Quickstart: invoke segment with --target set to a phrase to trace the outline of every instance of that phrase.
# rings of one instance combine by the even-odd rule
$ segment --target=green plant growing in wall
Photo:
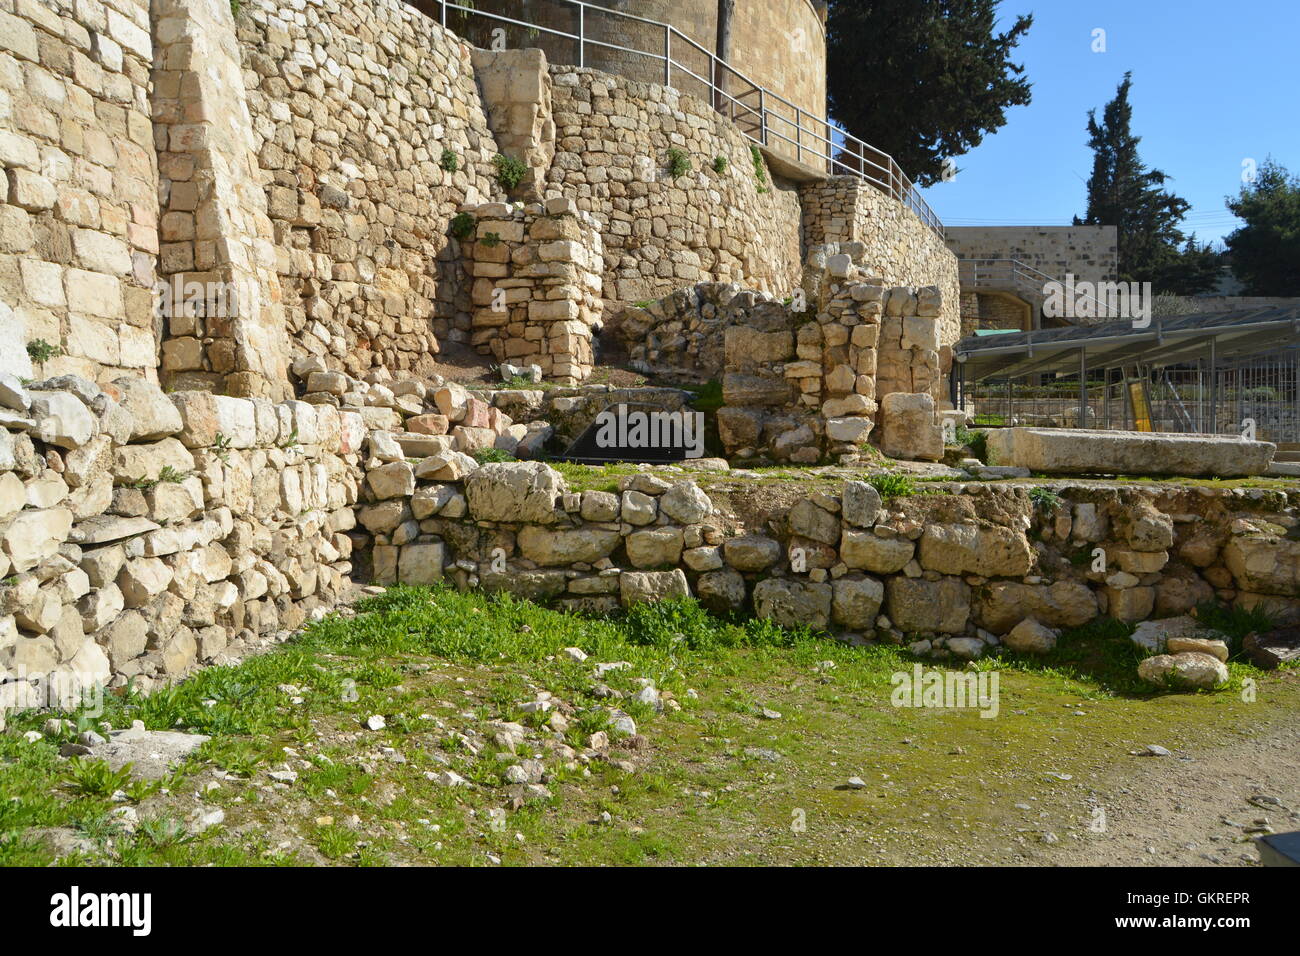
[[[691,169],[691,162],[686,152],[676,148],[671,148],[668,152],[668,169],[671,176],[675,179],[687,174]]]
[[[496,177],[500,186],[508,192],[513,191],[522,181],[528,172],[528,168],[522,161],[499,153],[493,160],[496,171]]]
[[[725,174],[728,167],[728,161],[726,157],[719,155],[714,158],[712,167],[715,172],[720,175]]]
[[[475,216],[467,212],[458,213],[451,221],[449,233],[459,241],[465,241],[475,232],[477,221]]]
[[[30,359],[36,363],[43,363],[62,354],[62,349],[42,339],[37,338],[28,343],[26,347]]]
[[[491,248],[495,247],[501,243],[501,238],[499,234],[495,232],[488,232],[481,241],[484,246]]]
[[[769,192],[766,168],[761,152],[758,147],[755,145],[751,147],[751,154],[754,170],[755,179],[758,185],[757,190],[760,194]]]
[[[449,148],[444,148],[441,153],[440,161],[440,165],[443,170],[452,173],[458,172],[460,164],[459,158],[455,152]]]
[[[230,0],[230,8],[232,16],[237,18],[242,10],[244,0]]]

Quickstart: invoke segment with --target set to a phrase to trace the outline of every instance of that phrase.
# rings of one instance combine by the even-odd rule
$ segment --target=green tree
[[[1185,239],[1178,225],[1190,207],[1189,202],[1162,188],[1170,176],[1159,170],[1147,168],[1140,159],[1138,148],[1141,138],[1132,133],[1132,107],[1128,99],[1132,83],[1131,73],[1125,73],[1114,98],[1104,108],[1100,124],[1093,109],[1088,112],[1089,147],[1094,151],[1093,168],[1087,184],[1087,211],[1083,219],[1075,219],[1076,224],[1117,226],[1119,278],[1124,281],[1154,281],[1171,260],[1179,255],[1178,246]]]
[[[1155,293],[1182,296],[1190,296],[1208,293],[1214,290],[1222,276],[1224,265],[1224,256],[1209,243],[1199,245],[1194,234],[1187,239],[1182,249],[1170,246],[1164,256],[1154,265],[1151,279]]]
[[[996,32],[996,0],[830,0],[827,28],[828,98],[831,115],[857,137],[892,156],[907,175],[923,186],[943,178],[945,163],[979,145],[985,134],[1004,126],[1006,109],[1030,103],[1030,85],[1021,66],[1011,61],[1013,51],[1032,24],[1032,15],[1019,16],[1006,32]],[[840,158],[853,169],[857,165],[843,152]]]
[[[1232,272],[1245,286],[1245,294],[1264,296],[1300,296],[1300,177],[1290,174],[1285,167],[1269,158],[1259,170],[1255,181],[1243,186],[1238,197],[1227,201],[1227,208],[1245,222],[1226,238]]]

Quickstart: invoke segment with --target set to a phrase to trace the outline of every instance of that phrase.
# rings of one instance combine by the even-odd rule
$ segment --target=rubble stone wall
[[[605,250],[605,297],[626,302],[648,301],[702,281],[734,282],[786,296],[798,285],[801,263],[799,194],[791,185],[775,181],[760,158],[762,178],[757,175],[748,139],[703,101],[656,84],[641,83],[587,69],[552,66],[556,153],[547,180],[548,195],[568,195],[600,222]],[[672,157],[679,154],[679,175],[673,176]]]
[[[944,452],[934,414],[942,399],[944,382],[939,341],[943,304],[938,287],[890,287],[864,268],[865,248],[860,242],[825,246],[811,254],[798,295],[786,301],[722,283],[703,283],[642,307],[625,308],[612,319],[613,330],[626,342],[633,362],[646,371],[690,381],[721,380],[724,404],[718,413],[719,434],[729,457],[740,460],[763,458],[811,465],[831,457],[846,463],[857,460],[867,440],[886,442],[893,457],[937,460]],[[885,408],[899,412],[882,436],[871,432],[883,400],[894,393],[925,398],[923,403],[894,396]]]
[[[783,503],[745,521],[730,510],[728,482],[650,473],[620,478],[617,491],[570,492],[562,476],[540,463],[458,465],[447,458],[398,465],[404,481],[364,491],[357,533],[370,535],[377,581],[422,584],[446,579],[463,588],[502,589],[573,610],[609,612],[636,601],[691,595],[718,612],[743,611],[789,626],[826,627],[851,639],[909,642],[917,652],[966,658],[1002,641],[1027,618],[1056,631],[1079,626],[1102,614],[1128,622],[1185,614],[1200,602],[1215,599],[1248,607],[1264,605],[1285,619],[1300,615],[1300,545],[1286,535],[1298,521],[1296,494],[1258,489],[1054,487],[1060,501],[1048,507],[1030,498],[1027,487],[977,483],[936,486],[931,494],[883,501],[870,485],[852,480],[811,493],[792,491]]]
[[[162,379],[169,388],[199,388],[231,395],[282,398],[288,396],[288,340],[266,198],[258,182],[252,120],[247,105],[231,5],[224,0],[154,0],[154,27],[158,40],[153,73],[153,111],[162,198],[160,271],[168,283],[160,311],[167,327],[162,349]]]
[[[360,444],[366,433],[360,416],[324,406],[180,390],[169,395],[141,377],[121,377],[98,385],[71,374],[23,386],[14,376],[0,376],[0,401],[6,410],[0,446],[0,709],[66,700],[94,684],[151,686],[298,628],[309,613],[335,606],[350,572]]]
[[[256,153],[274,229],[276,265],[285,296],[285,315],[295,354],[319,355],[331,368],[359,375],[372,367],[424,371],[442,342],[470,340],[470,305],[459,245],[446,231],[459,206],[502,198],[492,161],[498,152],[475,80],[469,45],[399,0],[314,0],[283,8],[246,2],[237,20]]]
[[[472,344],[481,352],[513,366],[538,366],[546,380],[571,385],[585,380],[593,370],[592,329],[600,326],[602,314],[602,243],[598,227],[590,214],[580,212],[572,199],[558,198],[522,207],[497,203],[464,208],[462,215],[473,217],[473,235],[463,245],[473,283],[472,298],[474,306]]]
[[[114,377],[126,369],[155,379],[159,344],[152,298],[158,255],[158,175],[149,105],[150,69],[154,55],[147,0],[7,0],[0,11],[0,370],[25,377],[75,373],[93,380]],[[36,350],[34,362],[26,347],[36,341],[56,351]]]
[[[808,249],[827,244],[860,243],[866,248],[862,264],[892,286],[938,286],[944,304],[940,324],[940,345],[949,346],[961,336],[960,299],[957,259],[944,240],[901,203],[856,176],[839,176],[801,186],[804,240]]]

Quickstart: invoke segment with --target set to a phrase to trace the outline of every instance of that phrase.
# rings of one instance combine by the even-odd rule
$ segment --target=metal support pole
[[[579,5],[578,10],[578,64],[579,68],[585,67],[585,5]]]
[[[1209,377],[1209,398],[1210,402],[1209,417],[1209,434],[1218,434],[1217,394],[1216,343],[1216,339],[1211,338],[1209,345],[1208,373]]]
[[[1079,361],[1079,411],[1077,428],[1087,428],[1087,411],[1088,407],[1087,396],[1087,385],[1086,376],[1087,372],[1086,349],[1081,347]]]
[[[672,27],[666,24],[665,29],[665,86],[671,87],[672,48],[671,41]]]
[[[441,24],[445,30],[447,23],[447,0],[443,0],[441,7]]]

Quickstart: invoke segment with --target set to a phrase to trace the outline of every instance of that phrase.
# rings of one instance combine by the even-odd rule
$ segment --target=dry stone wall
[[[101,385],[67,374],[23,386],[14,376],[2,375],[0,395],[5,411],[0,443],[0,709],[67,701],[96,684],[118,687],[131,680],[143,690],[184,674],[198,663],[218,662],[299,626],[308,614],[335,605],[350,573],[360,443],[366,434],[360,416],[298,401],[280,403],[183,390],[168,395],[142,377],[120,377]]]
[[[153,6],[155,30],[159,40],[155,58],[153,110],[164,209],[160,220],[161,242],[160,272],[166,277],[166,291],[159,301],[168,332],[162,349],[162,378],[169,388],[198,388],[243,396],[286,398],[289,348],[266,199],[257,181],[252,126],[241,75],[239,51],[227,0],[156,0]]]
[[[587,379],[593,367],[592,330],[600,326],[602,314],[602,243],[597,225],[589,213],[581,213],[572,199],[562,197],[521,207],[497,203],[463,208],[461,215],[473,218],[473,234],[463,245],[473,283],[473,346],[503,363],[515,366],[537,366],[548,381],[571,385]]]
[[[152,296],[158,256],[158,175],[150,120],[149,71],[154,55],[147,0],[10,0],[0,4],[0,277],[0,370],[26,377],[74,373],[92,380],[111,378],[128,369],[155,379],[158,347]],[[42,343],[50,348],[28,352],[28,343]]]
[[[556,141],[555,159],[547,178],[548,195],[568,195],[600,222],[605,248],[605,296],[629,303],[657,298],[702,281],[736,282],[785,296],[798,284],[801,266],[799,195],[792,186],[774,181],[764,165],[760,182],[748,140],[704,102],[671,89],[583,69],[552,66]],[[673,176],[671,151],[690,167]]]
[[[961,336],[960,299],[957,259],[945,245],[944,240],[901,203],[855,176],[839,176],[802,185],[800,191],[802,201],[804,240],[809,249],[832,244],[861,243],[864,248],[863,264],[887,283],[896,286],[937,286],[944,304],[940,319],[940,345],[947,349]]]
[[[257,154],[277,246],[276,268],[284,288],[286,320],[295,355],[318,355],[332,368],[360,376],[372,367],[424,372],[441,342],[470,340],[470,305],[459,245],[446,231],[459,206],[499,198],[492,160],[498,152],[475,81],[469,45],[399,0],[313,0],[284,7],[245,3],[237,22]]]
[[[1258,489],[1173,488],[1147,489],[1059,484],[1050,507],[1033,500],[1025,487],[974,482],[936,486],[933,494],[884,501],[871,485],[851,480],[813,492],[795,492],[759,514],[741,519],[726,506],[733,484],[660,471],[621,478],[617,490],[570,491],[562,477],[542,463],[471,465],[458,474],[442,460],[401,464],[403,493],[368,491],[358,522],[374,545],[374,575],[384,582],[429,583],[447,579],[462,588],[501,589],[573,610],[605,613],[637,601],[693,596],[715,611],[751,613],[786,626],[826,627],[850,641],[908,643],[917,654],[964,659],[1005,643],[1014,650],[1037,654],[1054,646],[1061,632],[1105,614],[1130,623],[1186,615],[1205,600],[1264,607],[1285,620],[1300,616],[1299,546],[1288,539],[1300,502],[1294,494]],[[1134,640],[1154,654],[1165,649],[1165,632],[1184,622],[1141,627]]]
[[[943,388],[938,345],[943,304],[938,287],[888,287],[864,268],[865,248],[859,243],[829,245],[811,253],[799,294],[783,301],[721,283],[704,283],[643,307],[625,308],[613,318],[613,329],[626,343],[634,363],[643,370],[695,382],[721,379],[724,407],[718,411],[719,433],[728,457],[742,461],[763,458],[811,465],[829,457],[848,463],[857,460],[869,439],[886,446],[886,453],[897,458],[938,460],[944,452],[936,417]],[[872,433],[882,404],[886,426],[883,437]]]

